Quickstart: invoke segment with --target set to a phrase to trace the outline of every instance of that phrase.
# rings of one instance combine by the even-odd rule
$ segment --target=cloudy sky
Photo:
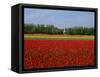
[[[29,8],[25,8],[24,11],[24,23],[27,24],[49,24],[54,25],[59,28],[63,28],[62,29],[66,27],[66,28],[69,27],[77,27],[81,26],[90,27],[94,27],[94,12],[77,11],[73,11],[59,10],[44,9],[37,9]]]

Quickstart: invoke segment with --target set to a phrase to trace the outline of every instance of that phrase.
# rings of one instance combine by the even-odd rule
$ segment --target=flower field
[[[94,61],[94,56],[95,58],[94,53],[95,53],[94,50],[94,42],[93,38],[95,37],[91,36],[63,36],[65,35],[61,36],[53,36],[54,37],[47,36],[47,38],[45,34],[44,39],[45,40],[41,39],[43,40],[40,39],[36,40],[38,38],[43,37],[38,35],[34,40],[34,38],[35,36],[32,37],[31,35],[27,36],[25,34],[24,45],[24,68],[25,70],[29,69],[33,69],[48,68],[54,68],[65,67],[82,66],[93,66],[95,64]],[[28,38],[31,37],[31,39]],[[53,39],[55,40],[50,40]],[[58,38],[60,37],[60,39]],[[78,39],[75,39],[76,38]]]
[[[30,40],[35,40],[33,39],[38,40],[36,39],[41,40],[46,40],[44,39],[49,40],[47,39],[51,40],[55,40],[53,39],[58,40],[74,40],[72,39],[81,40],[93,40],[94,38],[94,36],[90,36],[86,35],[82,36],[83,35],[52,35],[42,34],[44,35],[40,34],[25,34],[24,37],[25,39]]]

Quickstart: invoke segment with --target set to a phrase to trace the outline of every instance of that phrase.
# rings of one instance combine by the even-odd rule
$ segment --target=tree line
[[[27,34],[44,34],[57,35],[94,35],[94,28],[92,27],[75,27],[62,29],[58,28],[53,25],[49,25],[39,24],[24,24],[24,33]]]

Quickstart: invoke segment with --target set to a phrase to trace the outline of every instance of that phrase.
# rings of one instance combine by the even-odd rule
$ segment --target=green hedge
[[[27,34],[44,34],[57,35],[64,35],[62,34],[69,35],[94,35],[94,28],[92,27],[87,28],[89,27],[75,27],[69,28],[65,28],[65,32],[64,33],[64,29],[62,29],[58,28],[53,25],[49,25],[39,24],[24,24],[24,33]]]

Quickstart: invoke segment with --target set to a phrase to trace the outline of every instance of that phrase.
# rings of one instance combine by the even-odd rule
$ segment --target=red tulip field
[[[94,40],[34,40],[24,39],[24,68],[25,70],[29,69],[33,69],[48,68],[52,68],[67,67],[82,66],[93,66],[94,64],[94,56],[95,58],[94,53],[95,53],[94,50]]]

